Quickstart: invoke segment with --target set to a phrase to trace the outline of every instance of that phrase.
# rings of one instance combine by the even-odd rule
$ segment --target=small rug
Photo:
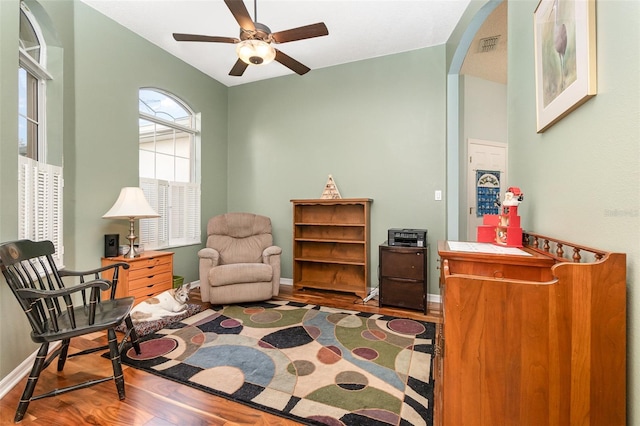
[[[187,304],[187,308],[181,313],[177,315],[164,317],[158,320],[146,321],[139,321],[133,320],[133,326],[137,333],[138,337],[143,337],[166,327],[171,323],[178,322],[199,312],[203,309],[201,305],[195,304]],[[124,322],[117,326],[115,331],[123,332],[127,332],[127,327]]]
[[[142,352],[139,356],[130,348],[121,356],[124,364],[306,424],[349,425],[432,425],[433,403],[432,357],[434,348],[435,324],[407,319],[282,301],[215,307],[170,325],[149,336],[141,345]]]

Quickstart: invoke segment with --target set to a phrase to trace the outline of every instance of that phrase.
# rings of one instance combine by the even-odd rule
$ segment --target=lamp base
[[[138,249],[133,245],[131,244],[128,251],[123,257],[130,259],[140,257],[140,253]]]
[[[140,256],[140,255],[135,248],[134,243],[137,238],[134,231],[134,226],[135,218],[132,217],[128,220],[130,220],[130,231],[128,236],[126,237],[129,241],[130,248],[128,252],[123,256],[126,258],[132,259]]]

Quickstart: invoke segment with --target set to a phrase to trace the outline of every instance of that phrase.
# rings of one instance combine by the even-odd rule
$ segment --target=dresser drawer
[[[396,278],[381,277],[379,291],[380,291],[379,302],[381,306],[393,306],[424,311],[426,307],[426,290],[424,281],[419,281]]]
[[[172,272],[163,272],[165,273],[154,274],[156,275],[147,276],[135,279],[129,281],[129,292],[131,292],[141,288],[148,287],[160,283],[160,284],[165,283],[170,287],[172,286]]]
[[[160,284],[156,284],[156,285],[145,288],[143,288],[130,292],[130,296],[134,296],[135,300],[134,304],[138,304],[140,302],[149,298],[157,295],[167,290],[166,286]]]
[[[380,251],[381,276],[399,277],[417,280],[424,280],[425,268],[425,254],[421,251],[409,251],[398,248],[386,248]]]
[[[160,274],[150,279],[139,279],[130,282],[129,289],[129,295],[136,297],[143,295],[166,290],[172,288],[172,273],[163,273],[165,274]]]
[[[172,263],[165,263],[152,266],[145,267],[137,269],[130,269],[128,276],[130,281],[131,281],[143,278],[152,278],[152,277],[163,273],[172,272]]]

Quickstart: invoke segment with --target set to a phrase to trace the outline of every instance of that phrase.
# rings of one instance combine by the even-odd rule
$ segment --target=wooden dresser
[[[626,256],[585,247],[526,232],[523,255],[466,251],[452,248],[447,242],[440,241],[438,247],[441,264],[441,292],[443,311],[443,324],[439,326],[434,364],[436,417],[446,426],[515,425],[519,426],[624,425],[626,421]]]
[[[122,256],[106,258],[102,257],[102,266],[106,266],[114,263],[124,262],[129,264],[129,269],[120,268],[119,275],[119,280],[116,291],[116,297],[134,296],[136,304],[149,297],[154,296],[173,287],[173,252],[149,251],[145,251],[138,257],[131,259]],[[105,272],[105,278],[109,279],[112,277],[107,277]]]
[[[325,199],[291,200],[293,204],[293,280],[294,290],[310,288],[354,293],[363,298],[367,296],[369,284],[369,220],[371,199],[351,198],[353,199]]]

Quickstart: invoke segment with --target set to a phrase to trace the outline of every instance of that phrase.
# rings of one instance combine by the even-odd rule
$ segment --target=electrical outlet
[[[436,190],[435,193],[435,200],[437,201],[441,201],[442,199],[442,191],[440,190]]]

